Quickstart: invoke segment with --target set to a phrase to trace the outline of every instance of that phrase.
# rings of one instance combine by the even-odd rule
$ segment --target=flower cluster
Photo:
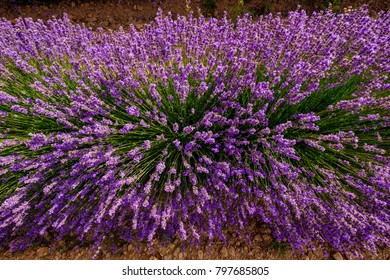
[[[147,241],[150,245],[161,233],[176,237],[191,244],[198,244],[202,238],[226,240],[224,229],[231,225],[240,234],[246,230],[249,221],[253,218],[268,224],[275,238],[300,251],[317,248],[332,248],[359,256],[363,250],[375,251],[377,245],[390,245],[390,141],[390,56],[389,11],[371,19],[364,8],[345,14],[333,14],[330,10],[309,16],[303,11],[292,12],[285,18],[269,14],[254,21],[247,15],[233,23],[226,17],[220,20],[189,16],[174,19],[161,13],[140,32],[131,26],[130,31],[93,32],[83,26],[72,25],[66,17],[45,23],[28,19],[20,20],[14,25],[3,19],[0,24],[0,247],[11,246],[11,250],[22,250],[34,242],[39,242],[49,231],[57,240],[71,235],[81,241],[92,240],[97,248],[109,233],[128,241]]]

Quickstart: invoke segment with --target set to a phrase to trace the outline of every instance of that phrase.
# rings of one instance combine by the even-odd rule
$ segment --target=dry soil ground
[[[232,230],[227,230],[227,244],[217,242],[210,246],[205,242],[200,244],[198,248],[187,246],[184,252],[182,246],[178,240],[173,240],[164,244],[160,241],[155,244],[151,252],[144,243],[139,246],[132,244],[126,244],[116,241],[117,251],[112,253],[108,248],[108,243],[104,245],[97,259],[345,259],[346,256],[334,251],[328,257],[320,253],[307,252],[303,255],[296,255],[284,244],[280,244],[274,240],[267,226],[253,222],[249,229],[252,245],[250,246]],[[159,6],[164,12],[171,11],[174,16],[187,14],[186,4],[184,0],[167,0],[163,1],[141,0],[128,1],[124,0],[96,1],[61,1],[53,0],[51,4],[15,5],[8,5],[9,1],[0,1],[0,18],[6,18],[14,22],[20,17],[48,20],[54,16],[58,18],[65,12],[72,21],[77,24],[83,23],[88,27],[96,28],[101,27],[114,30],[121,26],[125,28],[133,23],[138,29],[153,19]],[[299,2],[308,13],[325,7],[325,1],[292,0],[274,1],[250,0],[243,6],[237,6],[238,0],[217,0],[215,9],[213,10],[204,5],[207,1],[201,0],[191,0],[191,6],[194,11],[200,8],[203,14],[219,17],[227,10],[231,16],[244,12],[250,12],[255,16],[263,13],[278,12],[285,14],[290,10],[294,10]],[[49,241],[47,246],[39,246],[31,248],[21,253],[12,253],[6,250],[0,251],[0,259],[91,259],[94,254],[85,247],[74,248],[74,240],[68,240],[60,243],[51,248]],[[340,3],[336,8],[340,10],[351,5],[355,7],[364,3],[368,4],[371,11],[388,10],[389,6],[389,0],[358,1],[336,1]],[[365,259],[390,259],[390,248],[382,248],[376,257],[369,253],[365,254]]]

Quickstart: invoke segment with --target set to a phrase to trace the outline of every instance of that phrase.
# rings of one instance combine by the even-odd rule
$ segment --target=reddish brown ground
[[[174,17],[178,15],[182,15],[187,13],[186,4],[186,0],[110,0],[106,1],[102,0],[95,1],[87,0],[54,0],[50,1],[46,0],[35,0],[35,2],[43,2],[48,4],[18,5],[10,5],[11,0],[0,0],[0,18],[4,17],[15,22],[15,18],[24,17],[29,17],[46,20],[54,17],[62,17],[63,13],[67,13],[70,19],[75,23],[83,23],[94,28],[100,27],[112,29],[116,29],[120,26],[127,28],[129,24],[133,24],[140,28],[144,24],[154,19],[157,9],[161,8],[166,12],[171,11]],[[317,1],[307,0],[246,0],[243,6],[238,5],[238,0],[215,0],[216,5],[214,11],[204,4],[212,0],[191,0],[190,5],[193,11],[197,11],[199,7],[202,13],[206,15],[220,17],[226,10],[232,17],[247,12],[251,13],[255,17],[261,14],[274,13],[280,12],[285,15],[288,11],[295,10],[299,4],[309,13],[315,10],[323,9],[327,7],[327,3],[331,2],[339,4],[333,6],[334,10],[340,12],[346,7],[350,5],[354,8],[366,3],[371,11],[388,10],[390,6],[390,0],[349,0],[339,1],[321,0]]]
[[[182,252],[180,243],[177,239],[163,246],[160,241],[155,242],[152,253],[144,243],[137,249],[134,244],[125,244],[115,240],[118,250],[114,253],[108,250],[108,243],[104,245],[101,252],[98,256],[99,259],[339,259],[348,257],[337,252],[333,252],[327,257],[320,253],[307,252],[303,255],[296,255],[286,246],[275,241],[270,234],[270,229],[265,226],[259,225],[254,222],[249,228],[252,238],[252,247],[232,231],[227,232],[228,240],[226,246],[221,242],[217,242],[210,246],[203,242],[198,248],[187,246],[186,250]],[[0,0],[0,18],[5,17],[13,22],[20,17],[29,17],[46,20],[54,16],[58,18],[67,13],[72,22],[79,24],[83,23],[88,27],[96,28],[115,29],[122,25],[126,30],[129,24],[133,24],[138,28],[142,28],[143,24],[153,20],[159,7],[166,12],[171,11],[174,17],[187,14],[185,0],[173,0],[157,1],[154,5],[152,0],[138,0],[128,1],[124,0],[94,1],[52,1],[57,3],[42,5],[8,5],[8,1]],[[248,12],[255,16],[270,12],[274,13],[279,12],[285,15],[288,11],[296,9],[298,2],[309,14],[314,10],[326,8],[326,1],[296,0],[273,1],[251,0],[243,6],[237,6],[238,0],[216,0],[216,8],[213,12],[202,4],[207,0],[191,0],[191,9],[197,11],[199,7],[204,15],[220,17],[225,10],[233,17],[244,12]],[[0,259],[91,259],[94,254],[85,247],[72,249],[76,243],[63,241],[51,249],[47,246],[39,246],[31,248],[21,253],[13,253],[4,250],[0,252]],[[388,0],[357,1],[348,0],[336,2],[343,3],[333,7],[337,12],[350,5],[356,7],[362,4],[368,4],[371,11],[388,10],[390,4]],[[390,259],[390,247],[379,250],[378,256],[374,256],[370,253],[365,253],[365,259]]]
[[[238,259],[243,260],[248,259],[296,259],[301,260],[348,259],[347,256],[333,250],[328,257],[319,252],[314,253],[309,251],[304,254],[295,254],[290,250],[286,244],[279,243],[272,237],[270,229],[267,226],[254,222],[247,228],[251,234],[251,246],[246,242],[245,235],[240,237],[232,230],[225,231],[227,238],[227,244],[225,245],[220,241],[216,241],[210,247],[206,242],[202,242],[198,247],[190,246],[183,244],[177,239],[162,243],[163,237],[157,240],[153,244],[153,252],[149,249],[146,243],[138,245],[125,243],[115,239],[103,244],[101,252],[97,255],[97,259],[112,260],[169,260],[173,259],[178,260],[219,259]],[[85,259],[92,259],[95,252],[90,251],[86,245],[79,248],[74,247],[78,243],[73,239],[68,239],[67,241],[63,240],[58,244],[50,248],[50,241],[45,245],[32,247],[21,253],[12,253],[8,251],[0,251],[0,259],[39,259],[43,260],[74,259],[78,260]],[[377,257],[370,253],[364,253],[364,259],[390,260],[390,248],[383,248],[378,251]],[[113,252],[109,249],[111,244],[115,245],[117,251]],[[183,252],[182,245],[186,245]]]

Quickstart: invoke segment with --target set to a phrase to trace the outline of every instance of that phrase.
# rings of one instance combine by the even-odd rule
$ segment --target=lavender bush
[[[377,246],[389,246],[390,218],[390,160],[389,156],[390,124],[390,56],[389,11],[371,19],[364,8],[348,14],[334,14],[328,11],[307,16],[304,11],[291,12],[287,18],[269,15],[254,22],[248,15],[238,19],[234,26],[226,17],[222,20],[188,17],[175,20],[160,13],[142,32],[135,29],[105,33],[100,29],[96,32],[71,24],[67,18],[49,21],[47,27],[42,21],[20,20],[14,26],[4,19],[0,23],[0,245],[19,251],[42,239],[49,231],[58,241],[69,235],[82,241],[92,240],[96,249],[106,237],[113,234],[127,241],[146,241],[150,244],[160,235],[176,236],[189,244],[196,244],[204,237],[211,242],[217,238],[225,241],[224,228],[231,226],[244,233],[249,220],[253,218],[268,224],[275,238],[300,251],[331,248],[358,256],[365,250],[375,251]]]

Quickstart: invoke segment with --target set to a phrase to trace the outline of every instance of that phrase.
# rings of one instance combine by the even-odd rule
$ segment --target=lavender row
[[[142,30],[95,32],[78,25],[72,25],[66,17],[45,23],[24,18],[14,25],[4,19],[0,23],[0,247],[10,246],[12,250],[23,250],[35,242],[42,242],[49,233],[58,240],[71,236],[83,242],[92,242],[95,249],[110,235],[129,241],[151,243],[162,235],[180,238],[184,244],[198,244],[204,238],[209,241],[226,240],[224,229],[232,227],[249,242],[248,221],[255,219],[268,224],[277,240],[288,244],[297,251],[334,249],[360,257],[363,250],[376,251],[377,246],[390,245],[390,160],[389,156],[390,124],[390,35],[387,31],[390,21],[390,13],[381,13],[375,18],[369,17],[366,9],[360,9],[347,14],[333,14],[330,10],[309,16],[303,11],[291,12],[287,18],[270,15],[253,22],[249,16],[240,17],[234,25],[227,17],[220,20],[189,16],[174,20],[159,13],[155,20]]]

